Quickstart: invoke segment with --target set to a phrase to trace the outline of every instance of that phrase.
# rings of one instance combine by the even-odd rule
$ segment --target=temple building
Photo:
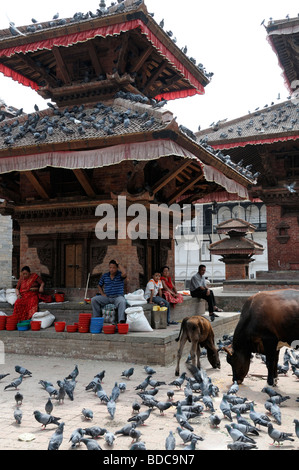
[[[136,202],[150,211],[152,205],[185,205],[213,193],[224,192],[241,199],[248,199],[248,190],[254,182],[253,174],[245,175],[219,158],[214,150],[202,146],[191,131],[177,122],[167,105],[168,101],[204,93],[210,79],[207,73],[184,53],[148,12],[143,1],[127,0],[107,7],[103,1],[95,14],[76,14],[70,18],[0,31],[0,72],[25,86],[29,86],[48,101],[46,109],[27,114],[20,113],[0,123],[0,180],[1,214],[12,218],[14,224],[15,256],[20,260],[14,274],[18,277],[20,266],[27,265],[42,276],[48,288],[78,289],[84,287],[90,273],[90,288],[95,288],[110,259],[118,259],[128,268],[127,288],[129,292],[144,286],[154,270],[166,263],[174,270],[174,241],[172,231],[168,238],[161,237],[161,223],[157,222],[157,237],[150,237],[148,224],[142,237],[131,237],[129,232],[134,221]],[[107,232],[113,231],[111,237],[98,237],[96,230],[100,217],[112,206],[117,216],[107,224]],[[121,219],[120,202],[127,217]]]
[[[278,279],[299,279],[299,98],[299,63],[298,59],[299,39],[299,18],[277,21],[271,21],[266,28],[269,42],[277,55],[290,96],[286,101],[277,104],[273,103],[257,109],[240,118],[216,124],[210,128],[200,132],[197,136],[200,144],[208,147],[212,146],[222,160],[233,165],[236,169],[246,175],[248,171],[253,172],[256,182],[249,191],[250,199],[257,198],[265,204],[267,209],[267,231],[268,271],[260,273],[259,277]]]

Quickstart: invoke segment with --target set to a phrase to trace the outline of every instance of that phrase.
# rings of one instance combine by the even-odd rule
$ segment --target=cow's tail
[[[184,318],[181,324],[181,326],[180,330],[179,335],[176,339],[176,340],[174,341],[179,342],[182,334],[182,332],[188,319],[189,319],[189,317],[185,317],[187,318]]]

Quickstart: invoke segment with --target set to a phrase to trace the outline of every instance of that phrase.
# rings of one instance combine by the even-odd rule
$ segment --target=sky
[[[164,18],[164,29],[172,31],[179,47],[188,46],[187,56],[196,58],[197,63],[202,63],[207,71],[214,74],[211,82],[205,89],[205,94],[168,102],[167,107],[177,117],[177,122],[194,131],[207,128],[217,120],[238,118],[259,107],[285,100],[289,96],[289,92],[285,86],[278,60],[267,39],[265,27],[261,24],[264,19],[267,24],[270,17],[275,20],[298,16],[299,7],[294,0],[253,0],[249,1],[233,0],[213,0],[208,2],[200,0],[144,0],[149,11],[154,14],[154,19],[159,23]],[[41,2],[40,0],[10,0],[10,2],[0,1],[0,29],[6,29],[11,20],[18,26],[31,24],[31,18],[35,18],[39,21],[48,21],[58,12],[61,18],[71,17],[76,12],[96,11],[99,5],[99,0],[83,0]],[[0,72],[0,97],[8,105],[23,109],[28,113],[33,112],[35,103],[42,109],[47,108],[46,102],[36,92],[5,77]],[[112,3],[108,0],[107,7]]]

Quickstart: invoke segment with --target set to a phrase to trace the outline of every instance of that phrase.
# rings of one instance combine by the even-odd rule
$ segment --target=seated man
[[[197,298],[202,298],[208,302],[208,307],[210,319],[212,322],[218,315],[214,313],[223,311],[216,306],[214,294],[212,290],[207,288],[206,280],[204,275],[206,271],[206,265],[200,265],[198,269],[198,273],[191,278],[190,289],[191,296]]]
[[[125,319],[126,301],[124,297],[124,281],[127,276],[125,269],[121,264],[114,260],[109,262],[109,271],[103,275],[99,282],[99,290],[100,294],[93,297],[91,301],[93,313],[93,317],[100,317],[101,315],[102,307],[109,304],[114,304],[118,310],[118,323],[125,323]]]

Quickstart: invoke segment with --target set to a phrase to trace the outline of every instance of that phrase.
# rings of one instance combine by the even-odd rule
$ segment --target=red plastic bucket
[[[65,294],[63,293],[56,293],[54,294],[55,300],[57,303],[62,302],[64,302],[65,298]]]

